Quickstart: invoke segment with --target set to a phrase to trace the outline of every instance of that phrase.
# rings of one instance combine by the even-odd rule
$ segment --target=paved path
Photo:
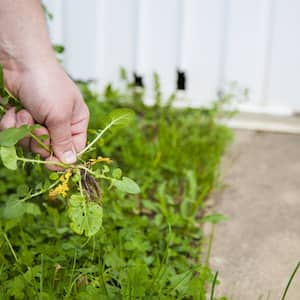
[[[214,196],[214,210],[224,214],[229,217],[229,221],[217,225],[211,261],[213,268],[218,271],[221,284],[217,289],[229,295],[233,295],[232,300],[258,300],[260,295],[264,294],[263,300],[268,299],[268,291],[270,291],[270,300],[279,300],[288,279],[295,266],[300,259],[300,135],[276,134],[245,131],[237,131],[236,139],[224,162],[223,173],[223,182],[226,186]],[[300,300],[300,273],[298,273],[288,295],[287,300]]]

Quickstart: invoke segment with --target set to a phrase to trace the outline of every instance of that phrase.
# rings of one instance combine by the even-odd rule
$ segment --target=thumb
[[[62,122],[46,124],[47,127],[49,131],[51,143],[52,148],[56,157],[62,162],[67,164],[71,164],[76,162],[76,154],[72,140],[71,126],[70,126],[69,122],[65,121]]]

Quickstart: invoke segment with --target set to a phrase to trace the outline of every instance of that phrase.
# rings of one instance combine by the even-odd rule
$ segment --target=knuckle
[[[58,126],[62,124],[64,124],[68,122],[70,118],[68,114],[66,113],[64,113],[63,109],[60,111],[53,111],[50,113],[48,115],[46,119],[46,125],[51,126]]]
[[[72,145],[72,139],[70,137],[60,136],[62,137],[57,136],[59,137],[54,138],[51,143],[54,148],[56,147],[56,148],[60,147],[59,148],[69,147],[68,146]]]

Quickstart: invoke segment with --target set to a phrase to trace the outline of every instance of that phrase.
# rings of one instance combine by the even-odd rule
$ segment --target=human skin
[[[10,108],[0,121],[0,130],[12,127],[18,127],[25,124],[39,123],[43,126],[34,133],[38,135],[48,134],[51,140],[46,142],[51,144],[54,156],[49,157],[50,153],[43,149],[33,140],[27,139],[21,143],[46,159],[59,160],[68,164],[76,163],[76,153],[81,151],[85,147],[89,113],[87,108],[78,89],[57,61],[52,48],[42,7],[39,0],[0,0],[0,62],[3,66],[5,85],[8,90],[20,100],[25,109],[16,112],[14,108]]]

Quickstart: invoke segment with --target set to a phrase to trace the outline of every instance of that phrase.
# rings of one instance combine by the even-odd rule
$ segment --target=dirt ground
[[[214,206],[213,210],[228,216],[229,220],[217,225],[211,260],[211,264],[214,269],[219,271],[219,278],[221,282],[217,289],[219,294],[225,293],[235,300],[279,300],[290,276],[300,257],[300,135],[295,135],[249,131],[237,131],[235,141],[225,157],[223,167],[223,182],[225,186],[213,198]],[[300,276],[298,272],[289,291],[287,300],[300,300]]]

